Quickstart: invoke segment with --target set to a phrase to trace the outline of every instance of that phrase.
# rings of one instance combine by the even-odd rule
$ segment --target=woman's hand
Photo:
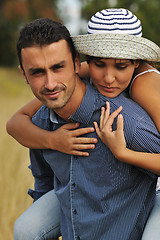
[[[123,130],[123,118],[122,114],[118,114],[122,111],[122,107],[120,107],[111,114],[110,113],[110,106],[109,102],[106,102],[106,111],[104,107],[102,107],[101,112],[100,120],[100,124],[99,128],[97,122],[94,122],[95,129],[99,137],[103,142],[104,144],[108,146],[116,158],[121,158],[121,155],[126,148],[126,143]],[[116,117],[117,117],[117,128],[114,132],[112,128],[113,122]]]
[[[87,156],[89,156],[89,153],[87,151],[83,151],[89,149],[94,149],[97,142],[97,138],[82,137],[82,135],[92,132],[93,132],[96,130],[92,127],[84,128],[81,128],[77,129],[79,125],[79,123],[69,123],[64,125],[55,131],[51,132],[48,132],[50,136],[49,137],[47,141],[48,143],[49,148],[52,149],[65,153],[72,155]]]

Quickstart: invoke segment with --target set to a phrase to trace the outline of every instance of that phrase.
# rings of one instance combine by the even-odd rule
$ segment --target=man
[[[140,239],[146,221],[153,204],[157,176],[146,171],[121,162],[117,160],[106,146],[99,139],[95,149],[91,149],[89,157],[79,157],[50,150],[31,150],[31,166],[33,174],[35,178],[35,191],[32,196],[36,199],[43,192],[47,192],[53,188],[53,176],[55,176],[54,188],[60,204],[61,224],[61,231],[63,239],[107,239],[111,240],[120,239]],[[122,94],[113,99],[109,99],[103,96],[94,88],[85,82],[82,82],[78,76],[79,66],[79,60],[74,50],[69,33],[64,26],[48,19],[41,19],[29,24],[21,31],[18,43],[18,54],[22,72],[27,82],[30,86],[35,96],[45,104],[33,118],[34,124],[46,130],[55,130],[67,122],[80,122],[80,128],[85,127],[93,127],[93,122],[99,120],[101,107],[105,105],[107,99],[110,103],[112,112],[123,104],[123,114],[126,129],[125,134],[127,144],[132,150],[143,151],[158,152],[159,148],[158,137],[158,132],[149,117],[139,106]],[[95,132],[89,132],[86,137],[96,137]],[[113,126],[115,129],[115,122]]]

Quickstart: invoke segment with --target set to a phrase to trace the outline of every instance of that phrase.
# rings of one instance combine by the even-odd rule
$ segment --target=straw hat
[[[142,28],[140,20],[132,13],[126,9],[121,8],[119,9],[106,9],[96,13],[90,20],[88,24],[88,34],[82,35],[72,36],[73,41],[77,51],[83,54],[96,57],[109,58],[132,59],[141,59],[151,61],[160,61],[160,48],[156,44],[151,41],[147,39],[142,37]]]

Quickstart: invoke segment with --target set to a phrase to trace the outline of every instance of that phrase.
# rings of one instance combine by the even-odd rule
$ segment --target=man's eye
[[[31,73],[32,76],[37,75],[44,73],[44,71],[42,70],[36,70]]]
[[[53,71],[55,71],[63,68],[65,66],[63,65],[57,65],[53,67]]]

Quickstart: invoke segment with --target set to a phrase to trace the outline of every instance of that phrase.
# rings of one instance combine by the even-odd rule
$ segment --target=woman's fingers
[[[100,129],[102,129],[104,125],[105,109],[103,106],[101,109],[100,122]]]

